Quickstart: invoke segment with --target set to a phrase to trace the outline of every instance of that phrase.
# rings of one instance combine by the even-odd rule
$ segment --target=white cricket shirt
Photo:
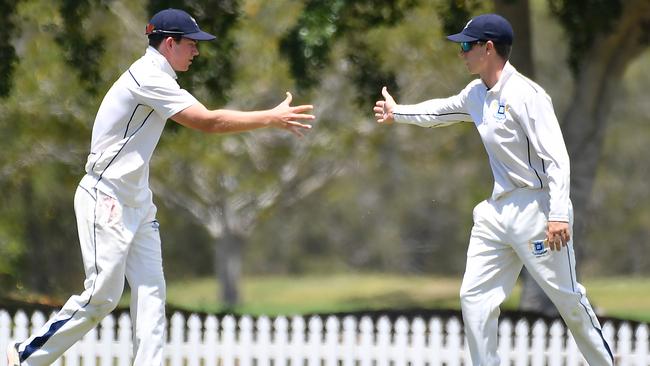
[[[116,198],[125,205],[138,207],[148,204],[153,200],[148,180],[150,159],[162,133],[166,120],[171,116],[198,102],[191,94],[178,86],[176,74],[164,56],[152,47],[148,47],[144,56],[133,63],[110,88],[102,101],[94,122],[90,152],[85,168],[87,174],[79,184],[87,188],[96,188],[106,194]]]
[[[434,99],[413,105],[399,105],[393,110],[395,122],[413,124],[425,127],[440,127],[463,121],[474,122],[486,149],[494,178],[493,200],[518,188],[541,189],[548,189],[550,196],[550,221],[569,221],[570,199],[570,163],[563,137],[549,96],[541,87],[521,74],[508,62],[503,69],[499,80],[490,91],[480,79],[472,81],[457,95],[448,98]]]

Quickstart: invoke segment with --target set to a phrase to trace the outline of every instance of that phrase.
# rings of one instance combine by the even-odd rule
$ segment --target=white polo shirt
[[[510,63],[506,63],[499,80],[495,86],[489,90],[480,79],[472,81],[457,95],[448,98],[434,99],[413,105],[399,105],[393,110],[395,122],[414,124],[425,127],[446,126],[460,121],[474,122],[485,146],[494,178],[493,200],[517,188],[548,189],[550,196],[550,221],[569,221],[570,200],[569,196],[570,184],[570,168],[569,159],[562,134],[549,96],[541,87],[518,72]]]
[[[180,87],[176,81],[177,76],[165,57],[152,47],[148,47],[144,56],[131,65],[112,86],[103,99],[94,122],[90,152],[85,168],[87,174],[80,183],[84,188],[96,188],[106,194],[115,197],[124,205],[138,207],[153,202],[148,180],[150,159],[162,133],[166,120],[175,114],[198,102],[190,93]]]

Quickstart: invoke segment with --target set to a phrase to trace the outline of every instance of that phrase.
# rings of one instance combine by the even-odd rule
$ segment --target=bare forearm
[[[210,133],[243,132],[268,127],[285,129],[301,137],[300,129],[308,129],[312,127],[297,121],[302,120],[314,120],[314,115],[307,113],[313,109],[312,105],[290,106],[291,94],[287,92],[287,98],[273,109],[253,111],[243,111],[222,109],[212,110],[207,109],[201,103],[197,103],[173,115],[171,119],[187,127]]]
[[[217,133],[240,132],[269,127],[271,123],[271,116],[268,110],[256,111],[238,111],[234,110],[218,109],[219,110],[208,111],[210,117],[205,120],[203,131],[211,133]]]
[[[260,111],[240,111],[223,109],[213,110],[209,110],[200,104],[196,104],[180,112],[172,117],[173,120],[187,127],[210,133],[218,133],[239,132],[268,127],[271,121],[271,115],[268,110]]]

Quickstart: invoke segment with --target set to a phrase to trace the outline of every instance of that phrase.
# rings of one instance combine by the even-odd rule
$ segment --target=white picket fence
[[[342,319],[332,316],[324,319],[316,316],[305,319],[301,317],[253,318],[246,315],[238,319],[229,315],[220,319],[214,316],[200,317],[193,314],[186,319],[177,312],[171,317],[166,348],[166,366],[400,366],[471,365],[458,318],[443,319],[436,317],[429,319],[416,318],[410,322],[404,318],[399,318],[393,323],[385,316],[375,322],[369,317],[356,318],[349,316]],[[513,323],[505,318],[500,323],[499,351],[503,365],[532,366],[586,365],[570,334],[559,320],[549,327],[541,320],[530,324],[524,320]],[[53,365],[59,366],[131,365],[131,320],[125,312],[116,319],[112,315],[105,318],[97,329],[90,332]],[[603,334],[614,349],[617,366],[649,366],[650,360],[648,324],[640,324],[635,327],[623,322],[617,329],[610,323],[604,323]],[[4,351],[10,339],[24,339],[30,331],[41,326],[47,320],[42,312],[35,312],[29,317],[23,312],[17,312],[13,320],[6,311],[0,310],[0,350]],[[0,366],[6,366],[6,359],[0,356]]]

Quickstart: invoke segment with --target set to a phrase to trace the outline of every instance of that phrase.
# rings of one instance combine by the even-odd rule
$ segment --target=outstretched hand
[[[295,135],[299,137],[303,137],[302,129],[309,129],[313,126],[297,122],[301,120],[314,120],[315,116],[306,112],[313,110],[313,105],[307,105],[291,106],[292,96],[290,92],[286,92],[286,99],[270,111],[272,116],[271,121],[271,126],[288,130]]]
[[[380,100],[376,102],[375,107],[373,108],[376,121],[381,124],[391,124],[394,122],[393,111],[396,105],[396,103],[392,96],[388,92],[385,86],[382,89],[382,95],[384,98],[384,100]]]

